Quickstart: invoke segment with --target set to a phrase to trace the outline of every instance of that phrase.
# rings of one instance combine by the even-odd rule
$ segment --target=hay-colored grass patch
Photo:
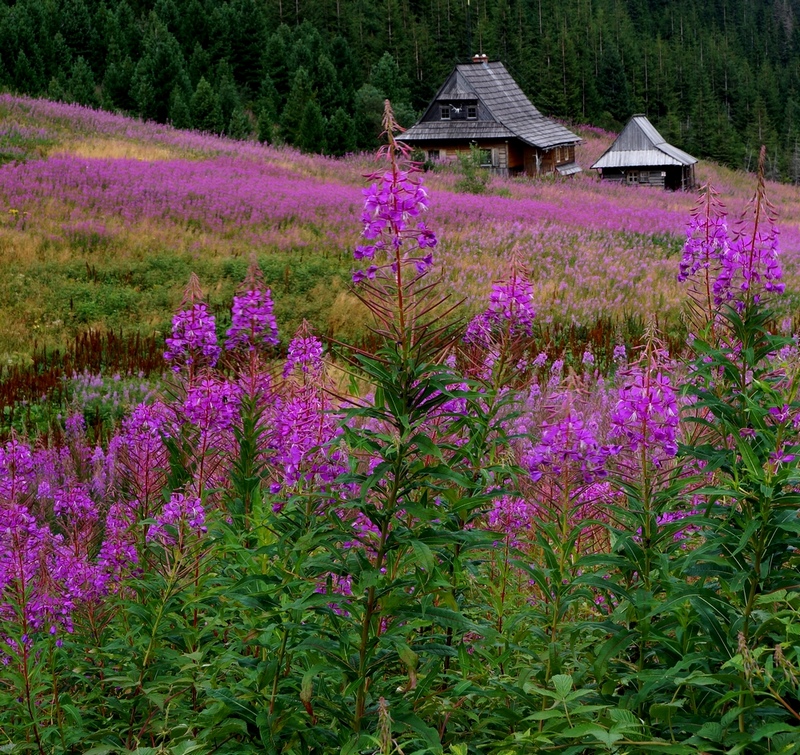
[[[95,159],[130,159],[148,162],[165,161],[185,156],[162,145],[144,144],[136,141],[108,138],[91,138],[85,140],[66,142],[54,149],[52,154],[69,154],[84,158]]]

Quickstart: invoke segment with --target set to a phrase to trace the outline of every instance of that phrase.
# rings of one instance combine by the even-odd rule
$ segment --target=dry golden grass
[[[64,142],[58,145],[52,150],[51,154],[67,154],[84,158],[95,159],[130,159],[142,161],[164,161],[186,156],[177,150],[168,148],[162,145],[144,144],[139,142],[120,139],[99,137],[95,138]]]

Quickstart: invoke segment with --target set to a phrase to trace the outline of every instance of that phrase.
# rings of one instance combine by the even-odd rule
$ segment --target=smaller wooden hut
[[[648,185],[673,190],[689,190],[695,187],[695,166],[697,159],[666,142],[645,115],[634,115],[617,138],[592,167],[599,170],[602,179],[634,185]]]

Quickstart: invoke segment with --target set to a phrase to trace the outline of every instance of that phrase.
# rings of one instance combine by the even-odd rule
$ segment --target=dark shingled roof
[[[647,118],[643,115],[634,115],[614,142],[591,167],[596,169],[611,168],[633,168],[649,166],[687,166],[696,163],[697,159],[683,151],[667,143]]]
[[[454,139],[500,138],[515,137],[532,146],[544,149],[580,142],[580,138],[563,126],[541,114],[528,99],[500,61],[458,65],[434,98],[422,119],[398,138],[411,141]],[[437,101],[465,100],[470,98],[479,100],[495,121],[436,120],[425,121],[427,114]]]

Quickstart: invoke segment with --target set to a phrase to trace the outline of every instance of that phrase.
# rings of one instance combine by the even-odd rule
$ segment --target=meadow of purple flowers
[[[137,312],[143,328],[162,330],[164,303],[177,304],[187,267],[200,267],[210,288],[229,298],[236,283],[225,265],[230,256],[247,258],[254,249],[262,258],[280,260],[270,275],[278,319],[293,330],[300,325],[299,308],[319,329],[335,331],[341,318],[329,315],[338,294],[321,298],[314,284],[341,293],[346,278],[352,226],[360,214],[360,179],[369,166],[363,157],[333,160],[270,147],[190,133],[79,107],[2,95],[0,113],[10,127],[25,130],[38,146],[32,159],[0,166],[0,204],[4,207],[0,233],[11,275],[6,278],[3,313],[14,309],[23,316],[1,318],[7,332],[0,334],[0,350],[12,359],[35,339],[56,345],[77,328],[130,322],[129,313]],[[684,222],[694,202],[689,194],[640,191],[600,183],[587,172],[568,182],[536,183],[495,180],[487,197],[455,193],[455,174],[431,174],[428,185],[436,197],[441,243],[438,252],[446,284],[474,313],[515,255],[531,269],[539,321],[592,324],[599,318],[648,317],[654,313],[676,325],[683,294],[672,273]],[[770,191],[781,215],[785,282],[792,297],[799,288],[795,261],[800,247],[800,214],[794,188],[773,186]],[[724,192],[734,214],[745,204],[747,188],[742,177],[710,165],[700,168]],[[314,257],[335,261],[300,293],[279,284],[285,268],[300,271]],[[585,161],[608,141],[587,130]],[[326,299],[320,309],[297,302],[304,297]],[[68,297],[51,295],[56,288],[81,301],[70,310]],[[338,304],[357,314],[356,304],[343,295]]]
[[[691,293],[687,315],[695,357],[678,363],[650,329],[637,353],[617,344],[610,373],[601,374],[590,351],[573,371],[529,338],[543,303],[519,247],[478,311],[464,321],[432,273],[443,244],[427,224],[428,192],[395,141],[388,107],[385,164],[363,191],[353,290],[371,316],[379,346],[373,353],[322,342],[306,324],[291,337],[282,369],[273,368],[278,332],[273,297],[255,258],[236,292],[224,337],[194,275],[174,316],[164,355],[171,375],[159,393],[132,407],[105,444],[92,443],[79,410],[66,419],[63,444],[16,436],[0,448],[0,735],[8,752],[424,752],[437,753],[610,752],[797,752],[799,645],[791,627],[800,614],[797,585],[799,373],[796,341],[777,336],[769,303],[785,286],[773,213],[763,177],[735,232],[709,186],[690,221],[682,260],[670,262]],[[91,191],[74,205],[91,207]]]

